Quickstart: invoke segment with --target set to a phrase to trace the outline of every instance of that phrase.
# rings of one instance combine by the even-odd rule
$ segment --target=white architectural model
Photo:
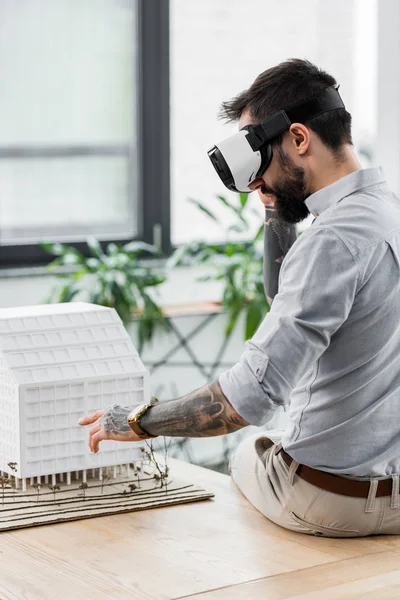
[[[88,430],[77,424],[79,418],[97,409],[116,404],[132,406],[149,401],[149,377],[120,319],[114,309],[79,302],[6,309],[0,309],[0,471],[15,477],[15,486],[26,490],[26,479],[49,482],[63,481],[65,476],[67,485],[71,482],[71,472],[77,472],[85,483],[87,469],[98,469],[100,478],[104,467],[114,467],[114,478],[118,465],[126,465],[140,459],[142,444],[104,441],[98,454],[92,454],[88,447]]]

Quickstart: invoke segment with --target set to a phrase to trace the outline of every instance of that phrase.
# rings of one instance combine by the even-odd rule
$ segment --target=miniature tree
[[[141,467],[140,465],[136,465],[134,472],[137,478],[137,485],[139,489],[140,487],[140,477]]]
[[[83,498],[85,502],[86,494],[86,490],[87,490],[89,486],[88,486],[87,482],[83,482],[79,487],[79,489],[81,489],[83,493]]]
[[[13,491],[13,500],[15,500],[15,474],[17,470],[17,463],[15,462],[9,462],[7,466],[9,467],[12,472],[12,473],[14,476],[14,480],[13,482],[12,477],[10,481]]]
[[[103,489],[105,484],[109,481],[110,477],[109,476],[105,478],[103,477],[102,476],[101,483],[101,494],[103,494]]]
[[[154,450],[152,442],[149,443],[146,439],[146,443],[148,450],[144,452],[148,458],[150,464],[155,467],[157,471],[159,476],[159,480],[162,480],[163,477],[163,473],[157,460],[155,456]]]
[[[37,482],[39,483],[32,484],[32,487],[36,489],[37,491],[37,504],[39,501],[39,497],[40,491],[42,488],[43,487],[41,483]]]
[[[0,485],[2,489],[2,503],[4,506],[4,501],[5,489],[7,485],[11,483],[11,481],[9,478],[5,477],[0,477]]]
[[[55,500],[56,492],[61,490],[59,489],[61,489],[59,485],[55,485],[53,486],[49,486],[50,491],[52,491],[54,496],[54,503],[55,505]]]

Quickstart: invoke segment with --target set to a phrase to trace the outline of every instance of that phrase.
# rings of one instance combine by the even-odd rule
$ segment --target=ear
[[[309,147],[310,143],[310,132],[308,128],[302,124],[298,123],[295,123],[290,126],[289,133],[291,138],[291,142],[293,145],[298,155],[304,155],[307,151]]]

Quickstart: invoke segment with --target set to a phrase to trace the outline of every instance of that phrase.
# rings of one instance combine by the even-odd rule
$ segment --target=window
[[[214,172],[206,153],[207,149],[231,134],[236,129],[216,120],[220,103],[248,87],[260,72],[290,57],[307,58],[333,74],[341,85],[340,90],[345,103],[354,116],[354,140],[357,148],[363,150],[364,158],[374,144],[376,100],[376,0],[309,0],[303,3],[296,0],[250,0],[246,3],[242,0],[171,0],[171,161],[172,242],[176,244],[196,239],[221,240],[221,230],[187,202],[188,196],[200,200],[224,220],[227,215],[214,199],[216,194],[232,196],[223,186]],[[260,216],[254,220],[254,228],[261,222],[262,208],[255,194],[252,201]]]
[[[44,239],[72,242],[82,250],[88,233],[104,241],[124,241],[134,239],[160,243],[164,250],[193,239],[223,241],[223,231],[186,200],[190,197],[201,201],[226,223],[227,212],[214,201],[216,193],[234,197],[222,186],[207,157],[207,149],[236,130],[216,119],[220,103],[248,86],[261,71],[291,56],[306,57],[334,74],[340,84],[342,96],[353,115],[354,141],[365,166],[374,160],[376,129],[377,0],[308,0],[306,6],[296,0],[229,0],[0,0],[0,266],[43,263],[49,260],[37,243]],[[254,194],[252,224],[255,232],[263,216],[263,208]]]
[[[146,196],[154,193],[144,176],[149,156],[148,132],[141,125],[149,122],[160,127],[159,115],[168,116],[168,95],[159,87],[166,84],[159,72],[162,65],[168,78],[168,59],[163,63],[159,55],[164,53],[163,40],[168,41],[168,3],[157,0],[35,0],[25,1],[0,0],[0,62],[2,75],[0,82],[0,260],[3,265],[42,261],[45,257],[37,243],[47,239],[81,244],[89,234],[104,240],[129,240],[138,238],[153,242],[153,224],[158,224],[158,231],[169,231],[162,212],[153,201],[146,202]],[[169,169],[167,153],[161,167],[158,163],[163,150],[162,146],[151,157],[153,170]],[[169,206],[169,184],[159,196]],[[159,93],[153,94],[155,84]]]

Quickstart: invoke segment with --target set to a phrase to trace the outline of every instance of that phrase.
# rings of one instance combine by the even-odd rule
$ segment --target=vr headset
[[[328,88],[324,94],[301,104],[296,105],[289,109],[279,111],[262,124],[245,126],[237,133],[216,145],[208,151],[208,155],[220,179],[229,190],[246,193],[250,192],[249,185],[259,176],[263,175],[272,161],[272,148],[271,141],[282,133],[288,130],[293,123],[303,123],[312,118],[333,110],[345,108],[337,88]]]

